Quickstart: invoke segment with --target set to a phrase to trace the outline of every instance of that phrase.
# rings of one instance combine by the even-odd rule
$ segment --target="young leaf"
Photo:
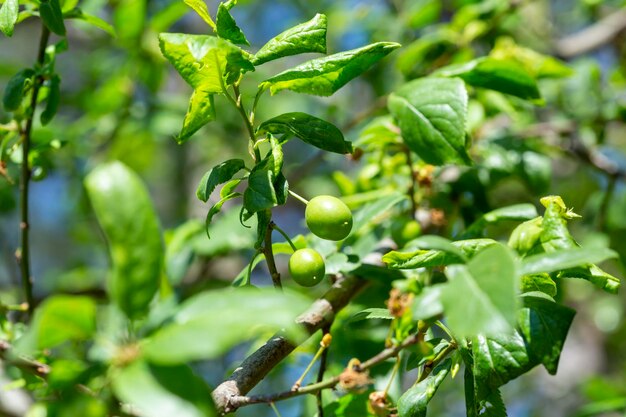
[[[245,191],[243,196],[244,202],[244,206],[249,215],[247,216],[248,218],[253,214],[259,211],[274,207],[279,203],[276,195],[276,191],[274,187],[274,176],[272,171],[268,169],[260,169],[252,172],[248,178],[248,186]]]
[[[586,264],[592,264],[601,262],[605,260],[618,257],[616,252],[607,248],[588,248],[590,249],[574,248],[576,249],[563,250],[530,256],[523,260],[520,273],[525,274],[549,273],[585,265]]]
[[[244,51],[225,40],[210,36],[161,33],[159,37],[161,51],[181,75],[185,81],[195,89],[191,98],[188,110],[183,123],[183,128],[177,138],[178,143],[182,143],[205,124],[215,119],[215,111],[213,103],[213,93],[223,93],[223,86],[231,83],[237,79],[242,72],[255,70],[253,66],[244,55]]]
[[[325,15],[321,14],[317,14],[314,18],[308,21],[293,27],[281,33],[266,43],[254,56],[252,60],[253,64],[257,66],[269,61],[288,56],[304,53],[311,53],[313,52],[326,53],[326,43],[327,19]]]
[[[482,57],[466,63],[445,67],[435,72],[435,76],[448,77],[459,77],[472,86],[486,88],[519,97],[525,99],[540,99],[541,97],[538,87],[534,78],[526,71],[524,67],[515,61],[511,60],[503,60],[486,57]]]
[[[269,88],[272,94],[287,89],[295,92],[321,96],[330,96],[347,83],[367,70],[378,61],[400,46],[399,44],[391,42],[378,42],[364,47],[312,60],[281,73],[262,82],[260,88],[265,89]]]
[[[460,79],[432,78],[423,78],[407,83],[389,96],[388,107],[391,113],[397,121],[404,140],[408,147],[427,163],[435,165],[442,165],[450,163],[467,164],[471,162],[466,150],[465,125],[468,98],[464,84]]]
[[[443,363],[433,370],[432,374],[422,381],[405,392],[398,400],[398,409],[399,417],[426,417],[427,408],[428,404],[448,374],[450,370],[451,363],[450,359],[446,359]]]
[[[19,10],[19,5],[18,0],[5,0],[5,1],[0,8],[0,29],[6,36],[10,37],[13,35],[14,27],[17,21]]]
[[[510,332],[515,324],[516,312],[516,298],[518,278],[515,261],[509,249],[500,244],[496,244],[478,253],[467,265],[452,265],[445,270],[450,282],[442,290],[441,299],[449,325],[453,332],[460,337],[471,337],[480,334],[494,335],[503,332]],[[464,303],[459,303],[459,299],[463,299]],[[468,316],[473,319],[467,321]]]
[[[112,261],[112,269],[107,285],[110,296],[122,311],[132,320],[144,315],[159,286],[162,267],[163,251],[159,222],[147,190],[138,175],[118,161],[99,166],[86,176],[85,183],[87,192],[97,218],[108,242]]]
[[[419,249],[406,252],[392,251],[384,255],[382,260],[386,263],[389,268],[398,269],[412,269],[424,267],[443,266],[459,263],[463,263],[463,259],[452,252],[448,252],[439,250],[425,250]],[[472,258],[478,252],[497,243],[495,240],[483,238],[484,239],[470,239],[451,242],[451,244],[460,249],[466,258]]]
[[[266,132],[274,135],[283,134],[293,135],[310,144],[320,149],[341,154],[352,153],[352,146],[351,142],[345,141],[344,137],[340,130],[332,124],[323,120],[308,114],[299,112],[292,112],[283,114],[268,120],[264,122],[258,127],[257,132],[262,133]]]
[[[464,238],[477,237],[481,237],[484,229],[487,225],[494,224],[503,221],[526,221],[536,218],[538,215],[536,208],[531,204],[518,204],[496,209],[486,213],[468,227],[463,236]]]
[[[160,366],[152,364],[140,359],[122,369],[118,369],[111,373],[113,391],[117,397],[125,403],[129,404],[143,415],[154,417],[168,417],[174,415],[178,417],[215,417],[217,413],[209,395],[210,390],[202,378],[196,376],[188,365],[166,366]]]
[[[244,34],[238,26],[224,3],[220,3],[216,17],[216,32],[219,37],[230,41],[236,44],[250,45]]]
[[[415,239],[411,240],[409,244],[411,248],[416,248],[430,250],[435,250],[448,253],[457,257],[464,263],[468,261],[463,251],[449,240],[440,236],[432,235],[427,235],[425,236],[421,236]]]
[[[4,91],[3,100],[3,105],[6,111],[13,111],[17,110],[21,103],[23,98],[25,82],[34,75],[34,71],[31,69],[23,69],[17,73],[8,81]]]
[[[104,20],[99,17],[90,14],[85,12],[78,8],[74,8],[63,15],[65,19],[75,19],[83,21],[104,31],[113,37],[116,37],[116,32],[114,27],[110,24]]]
[[[185,301],[171,323],[163,327],[146,342],[144,353],[151,362],[162,364],[177,364],[195,360],[215,358],[237,344],[271,330],[286,329],[286,335],[291,338],[300,336],[301,332],[296,326],[295,317],[303,311],[310,302],[306,297],[292,292],[278,293],[268,288],[237,288],[202,293]]]
[[[207,172],[202,178],[197,188],[196,195],[201,201],[206,202],[214,190],[218,185],[226,182],[232,179],[233,176],[239,171],[245,167],[245,162],[241,159],[229,159],[217,165]]]
[[[574,317],[575,311],[565,306],[556,303],[548,297],[535,293],[522,296],[524,308],[520,310],[518,318],[521,332],[527,344],[529,352],[543,364],[548,372],[553,375],[556,373],[561,352],[571,324]]]
[[[228,201],[238,197],[242,195],[241,193],[237,192],[232,192],[222,196],[218,202],[211,207],[207,214],[205,221],[205,226],[207,237],[211,239],[209,231],[212,220],[215,214],[219,212],[224,203]]]
[[[520,290],[521,293],[534,292],[541,292],[553,297],[557,294],[556,284],[548,274],[544,273],[538,274],[523,275],[522,278]]]
[[[440,284],[426,287],[416,296],[411,305],[414,320],[427,320],[442,314],[444,310],[441,301],[441,293],[445,285]]]
[[[216,25],[210,16],[206,3],[202,0],[184,0],[185,5],[186,4],[196,12],[213,30],[216,30]]]
[[[382,308],[369,308],[356,313],[349,318],[348,322],[354,322],[369,319],[381,319],[390,320],[394,318],[391,314],[388,309]]]
[[[60,78],[58,75],[54,74],[51,78],[48,85],[49,89],[45,107],[40,116],[40,120],[42,125],[48,124],[56,114],[57,112],[60,100]]]
[[[164,55],[176,69],[187,83],[195,89],[201,88],[205,93],[222,93],[222,85],[236,80],[243,71],[254,71],[254,67],[244,55],[244,51],[225,40],[211,36],[168,33],[160,33],[159,38],[161,51]]]
[[[65,36],[66,30],[63,19],[63,14],[58,0],[41,0],[39,7],[40,16],[47,28],[54,33],[61,36]]]
[[[214,120],[216,116],[214,104],[213,93],[208,93],[202,88],[198,88],[193,91],[190,101],[188,109],[183,122],[183,126],[178,136],[176,136],[176,141],[179,143],[183,143],[202,127],[209,122]]]

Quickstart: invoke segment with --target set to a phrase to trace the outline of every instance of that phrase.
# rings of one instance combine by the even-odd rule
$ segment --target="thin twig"
[[[213,391],[212,396],[217,407],[223,412],[231,412],[240,406],[236,403],[231,400],[244,396],[266,376],[271,370],[294,350],[298,344],[303,343],[304,339],[293,341],[288,340],[277,334],[244,360],[230,378],[222,383]],[[349,303],[349,302],[368,282],[355,276],[340,276],[334,283],[330,290],[325,293],[323,297],[315,301],[309,309],[297,318],[296,322],[305,327],[307,334],[311,335],[332,323],[336,314]]]
[[[560,40],[556,43],[555,48],[557,52],[561,57],[570,58],[592,51],[609,43],[624,30],[626,30],[626,8],[623,8],[607,16],[586,28],[574,34]]]
[[[417,173],[414,169],[411,154],[411,150],[407,146],[403,146],[403,150],[406,157],[406,161],[410,171],[411,181],[407,192],[411,203],[411,219],[415,220],[417,212],[417,202],[415,197],[416,189]]]
[[[20,243],[20,247],[16,254],[16,260],[20,266],[23,289],[25,299],[28,305],[28,316],[31,317],[34,311],[33,284],[30,267],[29,222],[29,191],[31,172],[29,164],[29,157],[31,141],[31,134],[40,88],[43,82],[43,78],[38,75],[35,79],[30,103],[29,114],[26,120],[26,124],[24,129],[21,133],[22,139],[22,159],[20,189],[20,197],[21,215],[20,228],[21,234]],[[39,47],[37,58],[37,65],[42,68],[45,57],[45,50],[48,43],[50,32],[48,28],[42,24],[42,30],[40,38]]]
[[[50,367],[46,364],[40,362],[23,356],[18,356],[14,357],[11,353],[12,346],[8,342],[0,340],[0,357],[3,361],[24,371],[44,379],[50,374]]]
[[[250,396],[235,396],[230,399],[230,405],[232,408],[228,411],[233,411],[238,408],[252,404],[265,403],[273,402],[307,394],[314,394],[324,389],[331,388],[337,385],[340,382],[341,374],[327,380],[302,387],[295,391],[291,390],[278,393],[264,395]],[[410,336],[398,345],[388,348],[366,361],[358,365],[358,371],[364,371],[383,362],[388,359],[397,356],[402,350],[423,340],[423,333],[417,333]]]
[[[323,381],[325,372],[326,370],[328,354],[329,347],[323,350],[320,360],[317,378],[315,382],[320,383]],[[324,417],[323,405],[322,398],[322,392],[321,390],[316,393],[316,398],[318,413],[317,417]],[[329,334],[332,323],[322,329],[322,334]]]

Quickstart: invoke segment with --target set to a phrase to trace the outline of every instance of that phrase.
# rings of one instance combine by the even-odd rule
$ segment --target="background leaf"
[[[17,21],[19,9],[19,5],[18,0],[5,0],[0,9],[0,30],[7,36],[12,36],[13,34],[15,24]]]
[[[109,295],[123,312],[132,320],[145,314],[149,304],[158,289],[164,252],[161,237],[159,222],[147,190],[139,177],[121,162],[112,162],[98,166],[85,178],[85,185],[94,211],[108,242],[112,263],[112,271],[108,281]]]

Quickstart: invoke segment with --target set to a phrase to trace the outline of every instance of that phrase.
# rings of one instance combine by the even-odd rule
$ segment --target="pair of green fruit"
[[[337,241],[345,239],[351,232],[353,221],[351,210],[340,200],[331,196],[324,195],[315,197],[308,202],[305,212],[305,219],[307,226],[312,233],[323,239]],[[289,270],[293,280],[300,285],[310,287],[317,285],[325,275],[325,265],[323,257],[316,251],[308,248],[295,250],[289,261]]]

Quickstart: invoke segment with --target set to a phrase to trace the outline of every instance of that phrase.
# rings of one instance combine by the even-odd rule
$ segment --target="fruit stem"
[[[304,204],[306,205],[310,202],[304,198],[291,190],[288,190],[289,193],[294,197],[300,201]]]
[[[270,227],[273,229],[277,230],[287,241],[291,247],[294,252],[298,250],[297,249],[295,245],[286,233],[278,226],[273,221],[271,222],[270,223]]]
[[[396,362],[394,366],[391,374],[387,384],[383,392],[383,398],[386,398],[388,392],[391,387],[391,385],[399,369],[399,368],[401,361],[401,356],[399,353],[396,358]]]
[[[305,377],[311,369],[313,365],[320,357],[330,344],[331,337],[329,333],[326,333],[323,337],[320,343],[320,347],[302,374],[294,384],[292,387],[292,391],[296,391],[300,388]]]

